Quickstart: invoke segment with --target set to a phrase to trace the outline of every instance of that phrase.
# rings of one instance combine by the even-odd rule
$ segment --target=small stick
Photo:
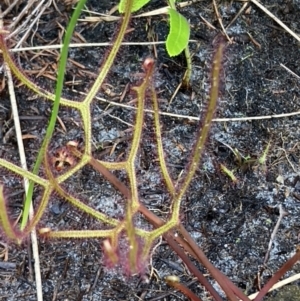
[[[26,171],[27,169],[26,158],[24,148],[20,123],[18,116],[18,112],[17,103],[14,91],[12,75],[8,66],[5,63],[5,69],[8,80],[8,85],[11,102],[12,109],[13,113],[17,139],[20,156],[21,165]],[[35,228],[31,232],[31,239],[33,254],[34,262],[35,276],[37,295],[37,301],[43,301],[42,290],[42,285],[40,268],[38,248],[38,243],[37,236]],[[29,182],[27,178],[24,178],[24,186],[26,194],[28,190]],[[31,202],[30,209],[30,219],[32,219],[34,213],[33,206]]]
[[[287,216],[288,214],[282,207],[281,203],[279,206],[279,215],[280,213],[278,220],[272,233],[271,236],[269,243],[267,252],[265,256],[265,258],[263,264],[266,265],[268,261],[270,252],[277,232],[280,225],[280,223],[284,216]]]
[[[218,29],[214,26],[202,16],[200,15],[199,14],[200,17],[209,28],[213,30],[217,30]]]
[[[213,0],[213,4],[216,15],[219,23],[221,27],[224,34],[229,42],[232,43],[232,41],[230,37],[228,35],[225,28],[224,27],[222,20],[222,19],[218,10],[217,3],[216,5],[216,0]]]
[[[294,32],[281,21],[267,9],[258,1],[256,0],[249,0],[257,6],[262,10],[277,23],[291,35],[298,41],[300,42],[300,36],[298,35]]]
[[[246,2],[235,16],[231,21],[225,28],[226,29],[227,29],[232,26],[232,25],[243,12],[246,8],[248,6],[248,2]]]
[[[25,152],[23,143],[22,134],[16,98],[14,88],[12,75],[9,67],[4,61],[4,67],[7,78],[9,94],[14,122],[17,141],[20,158],[21,167],[25,170],[28,170],[27,165]],[[30,234],[31,236],[31,240],[32,248],[34,263],[35,277],[36,287],[37,301],[43,301],[42,288],[42,284],[40,266],[38,247],[38,242],[37,237],[36,230],[37,229],[33,228]],[[29,180],[26,178],[24,178],[24,190],[27,195],[29,184]],[[31,201],[29,212],[30,219],[32,219],[34,214],[33,206]],[[3,21],[4,20],[0,19],[0,33],[3,28]]]
[[[282,118],[300,115],[300,111],[296,111],[294,112],[281,114],[267,115],[258,116],[244,117],[222,118],[216,118],[212,119],[212,122],[235,122],[237,121],[246,122],[254,120],[264,120],[276,118]],[[131,110],[136,110],[136,107],[112,101],[96,96],[94,98],[102,102],[107,103],[114,106],[121,107]],[[183,118],[185,119],[199,121],[200,119],[199,117],[188,115],[184,115],[171,113],[160,111],[159,110],[159,114],[165,116],[169,116],[177,118]],[[153,114],[154,110],[148,109],[143,110],[147,113],[149,113]],[[73,89],[73,91],[79,93],[77,94],[86,95],[84,92]],[[293,97],[295,98],[291,101],[295,101],[296,97]]]
[[[281,63],[280,62],[280,66],[284,68],[286,70],[291,74],[296,77],[296,78],[300,80],[300,76],[295,73],[283,64]]]
[[[12,30],[24,16],[25,15],[27,14],[31,7],[35,4],[36,0],[29,0],[25,7],[23,9],[17,16],[14,20],[9,26],[9,30]],[[24,24],[23,23],[20,27],[19,25],[19,32],[22,29]]]
[[[15,0],[14,2],[10,4],[8,8],[3,12],[1,12],[1,4],[0,7],[0,18],[3,19],[14,7],[18,4],[19,0]]]

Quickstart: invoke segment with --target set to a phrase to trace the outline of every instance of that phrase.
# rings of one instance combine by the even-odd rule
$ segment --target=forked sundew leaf
[[[131,7],[131,12],[135,12],[137,11],[147,4],[151,0],[133,0],[132,9]],[[126,2],[127,4],[128,0],[120,0],[119,7],[118,6],[119,12],[120,13],[124,13],[126,9]]]
[[[169,9],[170,23],[170,29],[166,42],[166,48],[168,53],[170,57],[178,55],[187,47],[190,35],[190,27],[188,22],[186,18],[175,10],[173,9]]]

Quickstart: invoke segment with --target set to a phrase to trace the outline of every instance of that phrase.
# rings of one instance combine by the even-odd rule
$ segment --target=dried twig
[[[266,265],[268,261],[270,252],[277,232],[280,225],[280,223],[284,216],[286,216],[288,214],[283,208],[281,204],[279,206],[279,217],[277,222],[271,235],[271,237],[269,243],[267,252],[265,256],[265,258],[263,264]]]
[[[286,70],[291,74],[296,77],[296,78],[300,80],[300,76],[295,73],[283,64],[281,63],[280,62],[280,66],[284,68]]]
[[[211,121],[216,122],[235,122],[239,121],[244,122],[255,120],[264,120],[276,118],[284,118],[293,116],[300,115],[300,111],[296,111],[296,112],[287,113],[283,114],[265,115],[261,116],[243,117],[227,118],[215,118]],[[165,116],[170,116],[170,117],[186,119],[198,121],[200,120],[200,118],[195,116],[187,115],[176,114],[165,112],[160,111],[159,114]],[[111,105],[118,106],[129,109],[136,110],[136,108],[132,106],[111,101],[98,97],[94,97],[97,99],[103,102],[108,103]],[[145,112],[149,113],[153,113],[153,110],[149,109],[145,109]],[[84,94],[83,92],[77,91],[80,94]]]
[[[27,166],[25,153],[24,148],[20,123],[18,116],[18,111],[17,104],[14,91],[13,82],[12,76],[9,68],[5,64],[5,69],[8,80],[8,86],[10,97],[15,127],[18,146],[20,156],[21,166],[23,169],[27,170]],[[43,301],[42,290],[42,285],[39,260],[38,245],[37,236],[35,228],[31,232],[31,239],[34,262],[35,277],[37,294],[37,301]],[[25,193],[27,194],[29,183],[28,179],[24,178],[24,183]],[[34,214],[34,213],[32,204],[31,203],[29,216],[31,220]]]
[[[230,37],[228,35],[225,28],[224,27],[221,16],[218,9],[216,2],[216,0],[213,0],[213,4],[215,12],[216,15],[219,23],[224,34],[229,42],[231,43],[232,41]]]
[[[31,7],[35,4],[36,0],[29,0],[28,2],[23,9],[14,20],[9,26],[9,30],[11,30],[16,27],[16,26],[21,19],[27,14]],[[22,26],[20,26],[18,32],[24,27]]]
[[[27,166],[25,152],[22,138],[22,134],[19,117],[17,103],[14,88],[12,75],[10,70],[8,66],[4,63],[5,70],[7,77],[8,83],[8,87],[10,98],[15,128],[18,147],[20,156],[21,166],[24,170],[27,170]],[[36,285],[37,301],[43,301],[42,290],[42,285],[40,268],[38,248],[38,244],[36,232],[35,227],[31,232],[31,238],[32,248],[34,261],[35,277]],[[24,177],[24,185],[25,193],[27,194],[29,183],[28,179]],[[31,202],[29,216],[31,220],[34,214],[33,207]],[[0,31],[2,30],[3,26],[2,20],[0,20]]]
[[[32,39],[34,35],[32,31],[33,26],[35,26],[38,22],[44,12],[50,5],[52,1],[53,0],[48,0],[48,3],[44,4],[45,0],[42,0],[37,6],[32,13],[32,15],[33,15],[38,12],[37,16],[32,20],[31,21],[32,17],[30,14],[27,19],[22,26],[23,27],[25,26],[28,21],[29,23],[29,24],[26,30],[21,39],[20,39],[15,47],[16,48],[17,48],[22,44],[24,40],[26,40],[29,35],[31,35],[31,39]],[[19,30],[19,29],[20,28],[16,29]],[[14,33],[10,34],[13,35],[13,34]]]
[[[226,29],[230,28],[232,25],[243,12],[246,8],[248,6],[248,2],[246,2],[235,16],[231,21],[225,28]]]
[[[2,13],[1,12],[1,17],[2,19],[16,6],[20,0],[15,0],[14,2],[10,4],[8,8]],[[0,7],[1,9],[1,5]]]
[[[116,21],[120,19],[120,17],[118,16],[113,16],[110,14],[104,14],[91,11],[84,10],[82,10],[87,12],[90,14],[98,15],[98,17],[94,16],[83,19],[79,19],[79,21],[85,21],[83,22],[90,21],[96,22],[103,21],[108,21],[108,22],[112,21]],[[168,14],[168,10],[170,9],[170,5],[165,7],[153,10],[148,12],[142,13],[138,15],[134,15],[133,18],[147,17],[165,14]],[[177,6],[181,8],[189,6],[197,2],[199,2],[202,0],[191,0],[189,1],[183,2],[179,2],[178,1]]]
[[[291,35],[298,41],[300,42],[300,36],[298,35],[294,32],[281,21],[267,9],[258,1],[256,0],[249,0],[262,10],[277,23]]]

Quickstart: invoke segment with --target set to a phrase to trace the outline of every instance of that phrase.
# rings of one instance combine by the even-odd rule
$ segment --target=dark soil
[[[198,172],[182,204],[182,222],[214,265],[225,274],[248,295],[259,290],[258,283],[264,284],[294,253],[300,237],[300,176],[299,115],[291,117],[244,121],[231,121],[215,122]],[[261,116],[295,112],[300,110],[299,79],[285,70],[281,63],[300,76],[300,44],[256,6],[252,5],[228,30],[229,37],[234,37],[234,43],[227,45],[224,57],[221,95],[216,118],[226,118]],[[182,294],[167,286],[163,280],[166,275],[178,275],[189,288],[204,300],[211,300],[210,296],[198,283],[164,241],[154,250],[151,265],[146,267],[144,275],[126,276],[121,268],[107,269],[103,261],[101,239],[84,240],[40,240],[40,255],[44,297],[44,301],[117,300],[187,300]],[[189,44],[193,55],[193,72],[190,90],[180,90],[170,105],[170,99],[185,71],[184,55],[170,59],[163,45],[156,46],[157,52],[155,82],[161,102],[160,111],[195,117],[204,116],[210,83],[210,72],[212,55],[220,38],[220,30],[211,30],[200,16],[219,28],[211,1],[201,1],[179,10],[191,23],[191,39],[198,42]],[[130,146],[131,126],[136,111],[95,100],[92,108],[94,157],[111,161],[125,158]],[[147,114],[139,162],[137,162],[140,196],[144,203],[159,216],[166,218],[170,203],[162,180],[157,171],[151,114]],[[9,243],[8,262],[13,264],[10,268],[0,268],[0,300],[36,300],[35,283],[32,276],[32,262],[30,244],[26,242],[20,246]],[[86,166],[64,184],[65,188],[107,215],[118,218],[125,212],[122,197],[92,168]],[[52,103],[42,99],[35,99],[32,92],[15,82],[23,135],[30,134],[37,138],[24,140],[29,169],[32,168],[45,131]],[[167,162],[175,180],[189,160],[199,123],[191,118],[180,118],[162,115],[163,134]],[[99,92],[99,97],[118,102],[128,82],[131,86],[137,83],[143,60],[148,56],[154,56],[153,46],[123,46],[106,82],[115,95]],[[77,91],[86,92],[92,83],[98,67],[107,50],[103,46],[70,49],[70,58],[84,66],[80,67],[70,61],[67,68],[65,95],[77,100],[83,98]],[[95,229],[102,227],[57,196],[52,198],[41,225],[57,229]],[[71,13],[64,5],[60,5],[61,15],[51,6],[44,13],[37,28],[22,46],[34,46],[60,43],[61,26],[66,26]],[[43,55],[35,57],[36,52],[31,51],[15,54],[15,58],[28,73],[47,67],[35,81],[51,91],[56,84],[45,75],[55,73],[59,50],[42,51]],[[12,127],[8,89],[6,85],[1,92],[1,157],[19,165],[19,155]],[[82,123],[78,111],[62,107],[59,115],[67,131],[58,124],[51,144],[50,155],[71,140],[81,140],[83,136]],[[127,42],[148,42],[151,32],[160,42],[166,38],[168,28],[165,15],[148,18],[133,18],[130,25],[133,30],[126,37]],[[263,4],[296,33],[300,31],[300,1],[267,1]],[[90,23],[81,21],[75,30],[88,42],[109,42],[118,26],[117,22]],[[22,183],[19,178],[1,169],[0,180],[5,186],[7,200],[14,219],[21,212],[23,197]],[[225,27],[233,19],[244,3],[221,3],[220,10]],[[278,219],[280,204],[288,213],[281,224],[272,247],[267,265],[263,266],[271,234]],[[117,1],[90,1],[86,4],[90,11],[107,13]],[[129,138],[118,143],[113,155],[103,154],[103,149],[111,147],[124,135]],[[221,171],[220,163],[235,173],[238,181],[233,181]],[[22,9],[22,4],[5,17],[6,26]],[[153,1],[143,11],[149,11],[163,6],[162,1]],[[265,164],[258,163],[269,143],[270,147]],[[139,215],[136,223],[145,228],[151,228]],[[129,92],[122,103],[132,105],[133,96]],[[300,272],[298,264],[286,276]],[[124,173],[115,173],[121,180],[128,181]],[[280,289],[269,294],[270,300],[280,293]],[[37,202],[42,189],[37,188],[35,197]],[[241,160],[237,159],[232,150],[240,154]],[[78,33],[73,42],[81,42]],[[217,290],[218,285],[207,275]],[[257,44],[248,37],[249,32]],[[16,43],[21,35],[11,42]],[[90,15],[84,12],[82,18]],[[7,242],[4,235],[1,240]]]

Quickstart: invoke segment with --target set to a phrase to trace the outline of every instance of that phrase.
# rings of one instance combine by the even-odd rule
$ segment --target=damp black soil
[[[299,115],[243,121],[214,121],[201,165],[182,204],[181,221],[213,264],[225,274],[248,295],[257,291],[287,260],[295,251],[300,238],[300,175]],[[174,178],[178,178],[189,158],[199,123],[195,118],[204,116],[210,84],[211,59],[221,36],[218,22],[210,1],[200,1],[179,10],[191,23],[191,52],[193,56],[193,70],[190,90],[179,90],[174,100],[170,100],[185,71],[184,55],[170,59],[163,45],[146,45],[123,46],[106,81],[106,89],[100,89],[98,96],[109,101],[134,106],[134,96],[129,91],[123,100],[120,96],[125,88],[136,85],[144,58],[151,56],[156,58],[155,83],[163,112],[185,116],[161,115],[161,119],[167,162]],[[233,42],[226,47],[222,69],[222,84],[216,118],[234,118],[285,114],[300,111],[300,47],[297,41],[255,5],[250,5],[227,31]],[[187,300],[184,295],[167,286],[163,280],[166,275],[175,275],[203,300],[211,300],[210,296],[198,283],[163,240],[152,254],[151,265],[147,265],[143,275],[125,276],[121,268],[107,269],[103,261],[101,239],[77,240],[39,240],[44,301],[129,300]],[[127,156],[135,110],[98,100],[93,102],[92,111],[93,118],[92,141],[94,157],[114,161]],[[37,300],[32,268],[33,264],[29,242],[19,246],[9,243],[8,253],[1,253],[0,272],[0,300]],[[170,207],[163,181],[157,171],[151,115],[147,113],[143,139],[137,164],[140,196],[144,203],[162,218]],[[51,108],[51,102],[39,98],[15,81],[17,99],[24,140],[29,169],[32,168],[45,131]],[[67,189],[108,215],[119,218],[124,210],[121,196],[92,168],[84,167],[64,185]],[[86,92],[94,80],[99,65],[108,50],[104,47],[80,47],[70,49],[64,96],[78,100],[84,97],[77,91]],[[38,24],[23,43],[23,47],[57,44],[72,12],[64,5],[58,4],[59,13],[53,5],[46,9]],[[59,50],[42,50],[38,57],[35,51],[15,53],[15,58],[35,81],[46,89],[54,90],[54,81]],[[98,229],[93,220],[75,209],[57,195],[52,198],[40,225],[60,229]],[[164,41],[168,30],[166,15],[144,18],[132,18],[126,42]],[[7,85],[1,87],[1,139],[0,156],[19,165],[19,158],[13,126]],[[60,119],[51,143],[52,154],[71,140],[81,141],[83,137],[82,122],[76,110],[61,107]],[[113,41],[118,22],[93,22],[79,21],[73,41],[92,43]],[[300,1],[267,1],[263,4],[296,33],[300,31]],[[4,184],[7,201],[13,216],[15,220],[22,209],[23,193],[21,179],[1,169],[0,180]],[[219,7],[224,26],[228,25],[242,7],[242,2],[222,2]],[[272,247],[267,264],[263,265],[271,234],[278,219],[280,204],[288,214],[281,223]],[[117,1],[90,1],[86,5],[90,12],[107,13]],[[4,22],[8,26],[25,5],[26,0],[5,17]],[[166,4],[159,1],[153,1],[142,11],[150,11]],[[236,176],[233,180],[221,170],[222,164]],[[295,265],[286,277],[300,272],[299,265]],[[150,226],[139,216],[136,222],[146,228]],[[269,294],[270,301],[281,293],[280,289]],[[13,47],[22,36],[20,32],[12,41]],[[207,276],[217,290],[219,285],[208,274]],[[36,202],[42,192],[37,186],[35,194]],[[127,181],[125,174],[115,173],[120,179]],[[86,12],[82,16],[82,20],[95,14]],[[102,151],[114,145],[113,153]],[[204,19],[217,28],[213,30],[205,23]],[[259,162],[267,151],[265,163]],[[284,66],[296,73],[291,74]],[[8,243],[3,235],[1,241]]]

